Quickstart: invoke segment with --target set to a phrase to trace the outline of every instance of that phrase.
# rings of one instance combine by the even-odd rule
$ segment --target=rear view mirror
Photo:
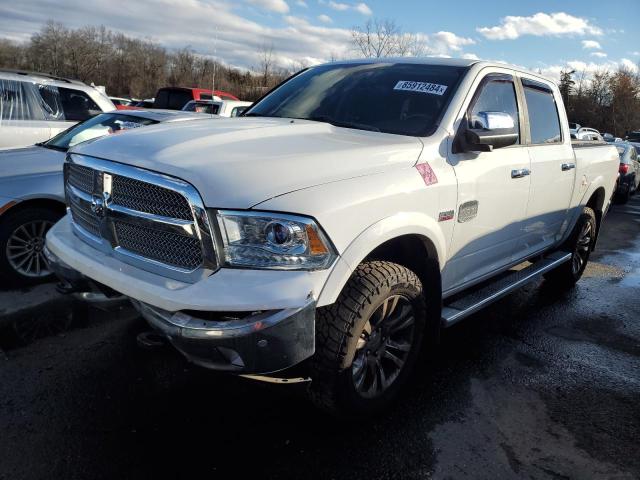
[[[471,119],[471,124],[473,128],[465,128],[463,137],[463,151],[490,151],[495,148],[500,148],[512,145],[516,143],[518,139],[518,131],[516,127],[514,119],[508,114],[504,112],[480,112]]]

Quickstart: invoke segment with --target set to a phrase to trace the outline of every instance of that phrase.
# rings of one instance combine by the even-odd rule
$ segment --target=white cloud
[[[476,54],[470,53],[464,53],[461,58],[471,60],[479,60],[479,58]]]
[[[600,49],[602,48],[599,42],[598,42],[594,40],[585,40],[581,41],[583,49]]]
[[[592,77],[594,73],[607,71],[614,72],[620,68],[625,68],[635,73],[640,72],[638,65],[631,60],[623,58],[620,62],[609,60],[599,63],[591,61],[587,62],[576,60],[569,61],[563,64],[550,65],[546,65],[539,69],[542,74],[558,81],[560,77],[560,72],[568,69],[575,71],[574,80],[578,81],[582,79],[588,83]]]
[[[264,9],[278,13],[289,13],[289,7],[285,0],[247,0],[252,4]]]
[[[367,16],[373,15],[373,12],[369,6],[364,2],[360,2],[354,5],[346,3],[334,1],[335,0],[318,0],[319,4],[327,6],[332,9],[338,11],[345,11],[352,10]]]
[[[620,63],[622,67],[634,73],[636,73],[639,71],[639,67],[638,63],[634,62],[631,60],[624,58],[622,58]]]
[[[516,16],[508,16],[501,19],[501,24],[497,26],[477,28],[477,31],[487,38],[493,40],[515,39],[524,35],[547,36],[584,35],[588,34],[595,35],[600,35],[603,33],[601,29],[593,25],[586,19],[581,17],[577,17],[561,12],[548,14],[540,12],[528,17]]]
[[[635,56],[640,56],[640,51],[634,51],[629,53],[632,55]]]
[[[603,52],[591,52],[591,54],[590,55],[595,57],[602,58],[606,58],[607,56],[607,54]]]
[[[296,3],[296,5],[301,6],[299,7],[307,8],[308,6],[305,0],[297,0]]]
[[[456,52],[460,52],[464,46],[471,45],[476,43],[473,39],[469,38],[461,37],[451,32],[441,31],[434,34],[428,35],[428,41],[430,48],[436,49],[441,51],[443,50]]]
[[[369,6],[365,3],[359,3],[353,7],[355,11],[356,11],[364,15],[369,16],[373,14],[373,12]]]
[[[322,14],[317,17],[321,22],[326,23],[328,24],[333,22],[333,20],[329,16],[325,14]]]
[[[349,9],[350,7],[348,4],[336,2],[332,0],[330,0],[327,4],[329,7],[335,10],[341,11],[345,11]]]

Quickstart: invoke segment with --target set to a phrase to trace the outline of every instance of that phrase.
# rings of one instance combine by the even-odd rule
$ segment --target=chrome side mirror
[[[504,112],[497,112],[480,112],[472,117],[471,122],[471,127],[465,129],[461,139],[462,151],[491,151],[496,148],[500,148],[512,145],[518,141],[519,133],[514,120],[510,115]]]
[[[487,112],[483,111],[473,117],[471,123],[474,129],[496,130],[497,129],[515,129],[515,120],[507,113],[503,112],[491,111]]]

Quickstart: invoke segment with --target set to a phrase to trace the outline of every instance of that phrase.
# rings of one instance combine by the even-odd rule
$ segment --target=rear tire
[[[425,299],[421,282],[415,273],[400,265],[391,262],[371,261],[360,265],[346,284],[337,301],[332,305],[318,309],[316,321],[316,352],[311,361],[311,383],[309,389],[309,396],[315,405],[330,413],[345,417],[365,417],[382,411],[396,398],[398,393],[409,377],[421,348],[425,325]]]
[[[561,266],[546,274],[545,279],[552,284],[562,288],[570,288],[574,286],[581,277],[585,270],[596,238],[597,229],[597,225],[595,213],[591,208],[585,207],[577,222],[571,235],[564,245],[561,250],[572,252],[571,260],[562,264]]]

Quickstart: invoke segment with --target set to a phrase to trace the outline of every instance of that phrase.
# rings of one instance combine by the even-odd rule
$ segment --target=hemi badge
[[[438,221],[441,222],[451,220],[454,218],[454,210],[450,210],[448,211],[440,212],[439,214]]]
[[[416,164],[416,168],[420,174],[426,186],[438,183],[438,179],[432,169],[428,163],[424,163],[422,164]]]

